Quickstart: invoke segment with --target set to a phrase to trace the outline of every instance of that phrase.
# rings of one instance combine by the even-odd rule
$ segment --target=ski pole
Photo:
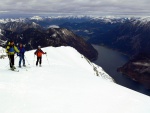
[[[9,64],[11,64],[10,58],[8,54],[9,63],[6,67],[5,65],[5,69]]]
[[[33,65],[34,66],[35,55],[34,54]]]
[[[46,57],[49,65],[50,65],[47,55],[47,54],[46,52]]]
[[[26,62],[27,60],[28,65],[30,65],[26,57],[25,55]]]

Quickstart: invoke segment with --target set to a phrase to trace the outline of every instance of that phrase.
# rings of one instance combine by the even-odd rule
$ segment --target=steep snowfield
[[[81,55],[77,51],[70,47],[60,47],[56,48],[52,47],[48,47],[41,50],[48,52],[47,57],[43,54],[43,60],[42,67],[36,67],[35,65],[36,57],[34,57],[34,50],[25,53],[25,55],[29,63],[30,64],[26,63],[28,68],[19,69],[19,72],[14,72],[9,70],[8,59],[0,59],[0,113],[150,113],[150,98],[144,95],[133,91],[118,85],[112,82],[110,78],[100,67],[98,68],[99,72],[102,76],[96,76],[93,66],[94,65],[89,62]],[[18,61],[18,57],[15,62],[17,67]]]

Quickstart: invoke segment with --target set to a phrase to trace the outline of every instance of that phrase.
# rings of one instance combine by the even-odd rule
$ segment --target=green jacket
[[[8,55],[13,55],[17,52],[18,54],[20,52],[16,46],[15,45],[11,46],[9,42],[6,48],[6,53],[8,53]]]

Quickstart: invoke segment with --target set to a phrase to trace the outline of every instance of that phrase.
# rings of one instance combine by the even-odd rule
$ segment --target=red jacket
[[[43,53],[44,54],[47,54],[45,53],[40,49],[37,49],[34,54],[38,56],[36,57],[41,57]]]

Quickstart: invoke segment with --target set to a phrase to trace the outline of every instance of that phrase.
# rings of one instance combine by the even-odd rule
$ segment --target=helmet
[[[38,48],[41,48],[41,46],[38,46]]]

